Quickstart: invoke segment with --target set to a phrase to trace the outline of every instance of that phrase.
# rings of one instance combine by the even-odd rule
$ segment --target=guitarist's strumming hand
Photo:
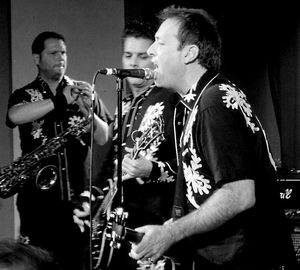
[[[122,179],[124,181],[129,179],[136,178],[140,179],[139,184],[141,180],[142,181],[140,178],[147,177],[145,178],[149,177],[152,169],[152,162],[144,158],[131,159],[129,154],[125,155],[123,160],[122,163],[122,169],[125,174],[123,174]]]
[[[129,255],[136,260],[147,260],[151,262],[155,262],[164,255],[175,242],[173,238],[168,224],[163,225],[149,225],[137,228],[135,230],[141,233],[145,233],[142,239],[138,244],[132,244],[132,248]]]

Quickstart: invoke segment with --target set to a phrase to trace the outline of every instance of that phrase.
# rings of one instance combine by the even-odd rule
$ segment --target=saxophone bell
[[[82,118],[57,136],[45,142],[45,144],[38,147],[30,153],[24,155],[16,160],[10,165],[0,168],[0,198],[8,198],[19,192],[26,182],[35,177],[35,183],[37,187],[43,190],[47,190],[54,185],[58,178],[58,169],[53,165],[47,165],[40,170],[39,170],[44,159],[54,155],[67,143],[69,138],[72,137],[80,140],[81,136],[87,133],[87,129],[90,124],[89,119]]]
[[[56,183],[58,174],[57,167],[53,165],[48,165],[46,166],[45,166],[41,169],[38,172],[36,176],[35,182],[38,189],[44,190],[48,190]]]

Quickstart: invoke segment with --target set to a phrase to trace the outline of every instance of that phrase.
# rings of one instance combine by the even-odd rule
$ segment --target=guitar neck
[[[140,242],[142,239],[144,235],[144,233],[141,233],[134,230],[126,227],[125,230],[124,238],[125,240],[136,244]]]

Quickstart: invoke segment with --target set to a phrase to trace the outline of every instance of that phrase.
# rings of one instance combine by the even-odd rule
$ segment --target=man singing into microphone
[[[123,100],[122,109],[122,118],[123,122],[122,131],[122,170],[123,176],[122,180],[124,200],[123,207],[129,214],[126,227],[133,228],[147,224],[162,224],[170,218],[177,169],[177,165],[174,145],[175,141],[172,130],[172,118],[174,107],[178,99],[177,94],[155,87],[152,80],[140,78],[126,77],[127,95]],[[155,28],[150,24],[133,21],[127,24],[122,34],[122,46],[123,50],[122,61],[124,69],[149,69],[153,68],[150,58],[147,54],[147,50],[154,40]],[[130,249],[127,243],[122,243],[122,247],[112,259],[111,269],[135,269],[139,266],[128,255]],[[115,165],[111,166],[103,166],[110,169],[103,172],[100,180],[103,186],[106,179],[113,178],[116,174]],[[117,116],[114,127],[113,146],[118,144]],[[107,158],[108,162],[116,159],[116,146]],[[119,206],[121,201],[115,201],[113,206]]]

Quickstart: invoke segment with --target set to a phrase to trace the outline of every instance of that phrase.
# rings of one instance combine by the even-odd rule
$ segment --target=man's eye
[[[147,55],[141,55],[140,58],[144,60],[148,59],[150,57]]]

